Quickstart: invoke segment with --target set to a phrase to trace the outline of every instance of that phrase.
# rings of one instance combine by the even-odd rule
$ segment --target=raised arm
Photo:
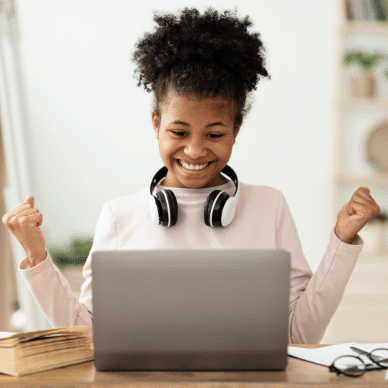
[[[98,220],[92,248],[83,271],[85,281],[81,290],[81,295],[79,301],[72,293],[68,281],[55,265],[45,247],[45,240],[39,227],[42,223],[42,216],[34,206],[34,199],[31,195],[27,200],[3,216],[3,222],[15,236],[25,249],[27,255],[19,265],[19,270],[26,282],[37,303],[50,323],[54,327],[68,327],[82,325],[89,326],[92,332],[93,322],[92,318],[91,261],[91,251],[98,249],[116,249],[117,241],[113,218],[108,203],[105,204]]]
[[[363,246],[363,242],[355,229],[350,228],[349,219],[345,215],[346,223],[342,222],[333,229],[330,235],[329,243],[315,274],[313,274],[305,258],[294,221],[289,208],[283,194],[281,194],[277,211],[276,230],[276,245],[278,249],[285,249],[291,252],[290,302],[289,307],[289,343],[316,343],[320,342],[331,319],[339,305],[347,284]],[[348,212],[349,216],[354,215],[353,202],[349,202],[340,212],[339,219],[344,220],[344,212]],[[344,238],[347,242],[341,240],[336,234],[337,230],[341,230],[341,237],[343,237],[344,225],[346,230],[356,234],[348,235]],[[360,211],[358,201],[364,201],[356,194],[353,199],[357,201],[356,206],[359,215]],[[362,227],[358,217],[352,217]],[[373,212],[367,212],[371,218]],[[376,206],[374,212],[379,210]]]

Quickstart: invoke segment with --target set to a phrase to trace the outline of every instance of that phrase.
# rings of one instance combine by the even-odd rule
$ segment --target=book
[[[307,361],[329,367],[337,357],[345,355],[351,355],[360,357],[365,363],[368,369],[380,368],[372,363],[367,357],[353,351],[350,347],[355,347],[370,352],[375,349],[380,348],[388,348],[388,343],[374,343],[370,344],[351,342],[353,343],[346,343],[315,348],[305,348],[288,346],[288,355]]]
[[[348,4],[349,6],[350,12],[353,16],[353,19],[359,21],[363,19],[363,9],[360,1],[358,0],[348,0]]]
[[[365,20],[374,20],[374,11],[372,7],[371,0],[363,0],[365,1],[361,1],[362,15],[363,15],[362,19]]]
[[[94,353],[91,335],[87,333],[88,326],[77,326],[68,328],[58,328],[16,333],[0,332],[0,373],[9,374],[15,376],[19,376],[83,362],[93,360]]]
[[[365,21],[387,21],[388,15],[388,10],[386,7],[388,0],[345,0],[346,14],[348,20]]]

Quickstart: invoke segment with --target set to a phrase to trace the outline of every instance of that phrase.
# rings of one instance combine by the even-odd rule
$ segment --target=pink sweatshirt
[[[230,225],[224,228],[212,228],[204,224],[203,217],[205,200],[211,191],[218,189],[234,194],[234,184],[230,181],[218,187],[198,189],[170,188],[177,197],[179,211],[177,224],[169,228],[153,224],[149,212],[149,187],[133,195],[118,198],[104,204],[97,223],[91,252],[97,250],[166,249],[212,248],[217,249],[285,249],[291,253],[291,267],[289,313],[289,343],[319,343],[329,323],[341,300],[343,293],[364,243],[358,234],[352,244],[347,244],[338,239],[333,229],[330,236],[328,245],[316,273],[313,275],[304,255],[293,218],[282,191],[266,186],[240,183],[240,195],[234,219]],[[65,327],[79,325],[88,325],[92,331],[92,288],[91,253],[86,261],[83,271],[85,281],[82,287],[79,301],[72,294],[68,282],[54,264],[48,254],[45,260],[33,268],[29,268],[26,258],[20,263],[19,270],[26,280],[30,290],[50,323],[55,327]],[[156,192],[167,187],[157,185]]]

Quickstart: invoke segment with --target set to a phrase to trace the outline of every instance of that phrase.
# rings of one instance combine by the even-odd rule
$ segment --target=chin
[[[191,188],[205,188],[222,185],[225,182],[220,182],[216,179],[208,179],[206,180],[195,180],[189,181],[191,180],[185,180],[179,181],[184,187]]]

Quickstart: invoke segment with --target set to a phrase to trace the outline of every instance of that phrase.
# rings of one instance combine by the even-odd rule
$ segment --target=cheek
[[[233,146],[233,142],[227,142],[223,143],[218,143],[214,145],[213,150],[216,153],[224,155],[230,155],[232,151]]]
[[[173,145],[167,140],[163,138],[160,138],[159,141],[159,150],[161,155],[165,157],[169,157],[168,156],[172,151],[173,153]]]

